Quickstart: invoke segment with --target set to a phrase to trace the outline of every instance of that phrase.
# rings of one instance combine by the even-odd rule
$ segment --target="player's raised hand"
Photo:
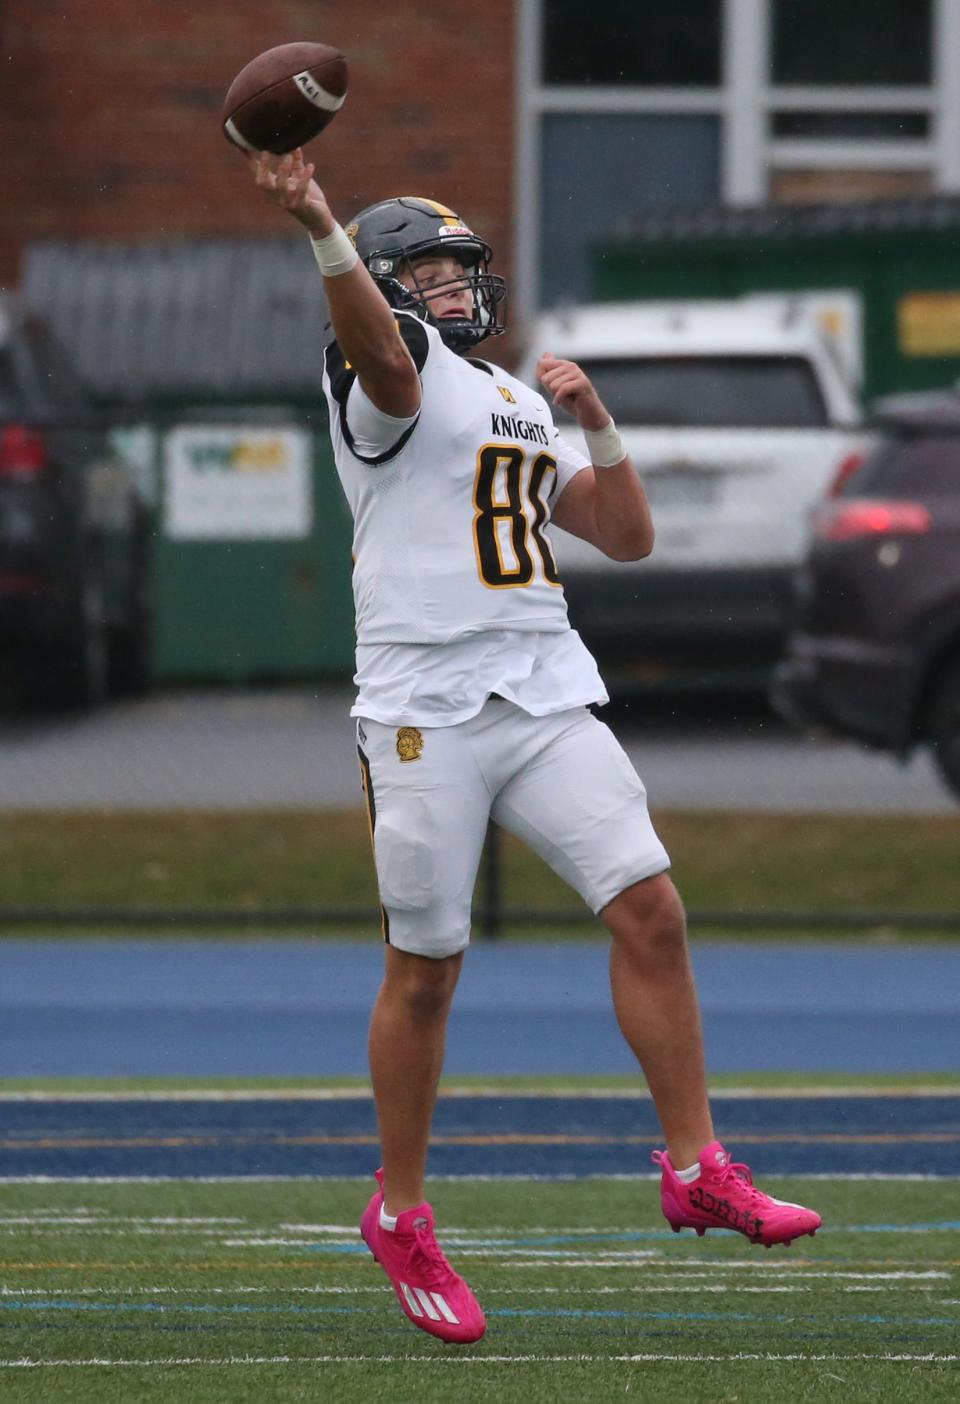
[[[330,233],[335,223],[323,192],[314,178],[314,164],[305,162],[302,149],[298,148],[282,156],[264,152],[248,156],[248,163],[258,186],[274,204],[290,213],[316,237]]]
[[[554,403],[575,417],[582,428],[590,430],[604,427],[610,421],[610,416],[585,372],[575,362],[558,358],[551,353],[544,353],[537,362],[536,373],[537,377],[552,397]]]

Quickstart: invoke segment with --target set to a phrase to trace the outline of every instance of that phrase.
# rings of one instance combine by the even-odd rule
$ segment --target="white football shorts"
[[[536,718],[503,699],[491,698],[476,717],[449,727],[394,727],[362,717],[357,723],[358,746],[371,826],[386,940],[400,950],[440,959],[464,950],[469,941],[472,897],[489,818],[527,843],[598,912],[629,885],[669,869],[670,861],[649,817],[644,786],[610,729],[583,706]]]

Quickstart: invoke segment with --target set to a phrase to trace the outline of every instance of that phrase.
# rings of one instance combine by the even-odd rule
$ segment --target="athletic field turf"
[[[482,1144],[474,1149],[476,1178],[436,1178],[431,1187],[443,1244],[478,1292],[489,1316],[488,1336],[475,1347],[446,1347],[408,1324],[355,1227],[372,1184],[365,1178],[110,1178],[73,1169],[65,1151],[62,1177],[10,1176],[0,1186],[0,1400],[62,1404],[148,1404],[152,1401],[309,1401],[444,1404],[454,1399],[591,1404],[626,1397],[666,1404],[702,1401],[956,1401],[960,1396],[960,1181],[947,1175],[922,1179],[928,1154],[960,1143],[960,1126],[947,1106],[948,1121],[921,1133],[900,1125],[904,1154],[900,1177],[763,1177],[772,1193],[816,1205],[826,1222],[818,1237],[766,1252],[728,1233],[672,1235],[660,1216],[655,1181],[647,1177],[487,1178]],[[813,1169],[822,1158],[808,1136],[802,1159]],[[9,1102],[8,1147],[20,1133]],[[767,1136],[742,1149],[756,1162]],[[62,1125],[62,1104],[49,1110],[51,1129]],[[29,1134],[38,1150],[39,1122]]]

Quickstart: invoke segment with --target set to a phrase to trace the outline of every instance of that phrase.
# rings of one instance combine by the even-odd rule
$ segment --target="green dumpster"
[[[354,620],[351,586],[351,520],[336,475],[326,429],[295,414],[235,406],[228,410],[200,411],[165,426],[157,433],[157,528],[153,567],[154,620],[153,675],[157,681],[201,681],[235,683],[349,677],[353,672]]]

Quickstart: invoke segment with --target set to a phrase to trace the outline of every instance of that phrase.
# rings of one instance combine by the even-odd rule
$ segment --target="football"
[[[287,153],[311,140],[331,122],[344,101],[347,88],[347,65],[344,53],[324,43],[298,42],[273,47],[251,60],[234,78],[224,100],[221,118],[224,132],[229,140],[245,151],[256,152],[265,150],[277,154]]]

